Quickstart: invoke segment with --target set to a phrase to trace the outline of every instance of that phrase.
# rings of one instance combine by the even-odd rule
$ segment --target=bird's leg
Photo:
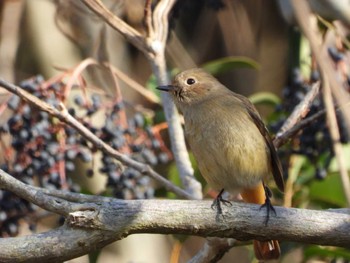
[[[214,200],[211,206],[212,209],[217,209],[218,213],[218,214],[222,214],[221,202],[222,203],[225,205],[232,205],[230,201],[227,200],[222,197],[224,190],[225,189],[222,189]]]
[[[260,206],[260,210],[261,209],[264,207],[266,207],[267,213],[265,223],[266,227],[267,226],[270,216],[270,211],[272,211],[275,215],[275,216],[277,215],[274,207],[272,206],[270,198],[272,197],[272,193],[270,189],[269,190],[268,185],[267,187],[263,181],[263,185],[265,193],[265,203]]]

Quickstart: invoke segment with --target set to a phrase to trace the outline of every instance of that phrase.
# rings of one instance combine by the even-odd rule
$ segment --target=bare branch
[[[152,0],[146,0],[144,11],[144,17],[145,25],[147,33],[147,35],[149,38],[153,38],[154,36],[153,26],[152,17]]]
[[[115,67],[108,63],[104,63],[104,65],[110,69],[119,79],[125,83],[131,88],[133,89],[140,94],[149,101],[155,104],[160,104],[160,99],[151,91],[147,89],[131,78],[126,74],[119,69]]]
[[[284,132],[279,134],[278,137],[276,136],[273,142],[276,148],[278,148],[284,144],[298,132],[303,129],[305,128],[315,121],[327,113],[326,112],[325,110],[322,111],[318,112],[307,118],[302,120],[289,129]]]
[[[0,182],[1,188],[10,191],[18,196],[31,202],[32,203],[44,208],[44,209],[66,216],[72,210],[68,209],[68,205],[66,201],[62,199],[58,198],[44,198],[43,193],[40,189],[37,189],[33,187],[27,186],[25,184],[14,178],[0,169]]]
[[[169,25],[168,21],[170,12],[176,2],[176,0],[161,0],[157,5],[155,8],[153,15],[153,24],[155,35],[154,41],[155,40],[156,40],[160,42],[163,46],[163,56],[168,36],[168,29]]]
[[[28,185],[26,185],[0,169],[0,184],[2,189],[9,191],[24,199],[29,201],[34,204],[44,209],[61,215],[66,216],[71,212],[82,209],[87,210],[95,210],[94,204],[84,204],[86,205],[75,204],[71,202],[66,200],[66,194],[62,191],[60,191],[62,194],[58,197],[50,193],[50,191]],[[55,191],[60,192],[58,190]],[[96,200],[93,201],[96,202]]]
[[[146,43],[144,37],[136,30],[130,26],[121,19],[115,15],[107,8],[103,5],[102,1],[98,0],[81,0],[86,6],[90,8],[93,12],[99,16],[108,24],[114,29],[120,33],[132,44],[141,51],[147,54],[153,54],[153,52]]]
[[[329,123],[328,127],[332,140],[333,148],[338,165],[342,183],[344,193],[348,206],[350,206],[350,181],[347,169],[347,167],[340,139],[340,135],[339,128],[337,123],[336,114],[334,109],[334,105],[332,97],[331,91],[328,80],[325,73],[321,71],[321,73],[323,76],[323,96],[327,112],[327,119]]]
[[[294,109],[292,113],[284,123],[283,125],[277,133],[275,138],[274,141],[275,146],[278,147],[283,140],[283,136],[286,136],[287,131],[289,131],[307,115],[310,109],[310,107],[316,96],[318,95],[320,87],[320,82],[315,82],[312,86],[310,90],[304,98]]]
[[[224,256],[226,252],[227,252],[237,243],[235,239],[229,238],[207,238],[206,242],[200,251],[191,259],[190,259],[188,263],[210,262],[212,263],[217,262]]]
[[[36,234],[28,236],[13,238],[4,238],[0,239],[1,246],[3,246],[0,252],[0,262],[29,262],[49,262],[54,263],[63,262],[67,260],[75,258],[88,253],[92,251],[103,247],[114,241],[115,236],[112,237],[110,233],[101,231],[91,231],[90,229],[74,228],[67,226],[62,227],[45,233]]]

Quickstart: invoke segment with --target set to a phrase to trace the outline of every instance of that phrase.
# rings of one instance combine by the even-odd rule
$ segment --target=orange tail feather
[[[258,260],[267,260],[278,259],[280,256],[280,248],[278,240],[260,241],[254,240],[254,243],[253,241],[255,255]],[[265,190],[262,183],[255,188],[251,189],[244,189],[241,193],[241,195],[244,201],[249,203],[264,204],[265,202]]]

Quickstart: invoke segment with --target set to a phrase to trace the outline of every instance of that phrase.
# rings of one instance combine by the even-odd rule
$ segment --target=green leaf
[[[295,154],[291,156],[291,158],[293,165],[289,168],[289,172],[288,178],[293,184],[297,182],[298,178],[299,180],[301,176],[305,176],[303,170],[307,164],[308,159],[304,156]],[[313,175],[312,173],[312,177],[314,177]]]
[[[159,85],[158,84],[157,80],[154,74],[151,74],[147,81],[145,85],[146,88],[151,91],[157,96],[160,98],[160,95],[161,91],[155,88]],[[172,80],[176,74],[180,73],[180,70],[177,68],[175,68],[170,71],[170,81],[169,83],[170,85]]]
[[[345,160],[349,160],[350,156],[350,144],[345,144],[347,145],[342,145],[343,151],[343,157]],[[338,172],[339,170],[336,158],[334,157],[331,162],[329,167],[329,171],[334,172]],[[347,170],[350,170],[350,163],[348,162],[346,162],[345,165]]]
[[[331,248],[326,248],[319,246],[314,245],[310,245],[304,249],[304,252],[305,260],[312,257],[321,257],[325,258],[326,257],[331,259],[332,258],[341,258],[345,259],[350,260],[350,252],[348,249],[340,248],[335,248],[329,247]]]
[[[249,95],[249,100],[255,105],[261,104],[273,106],[274,107],[280,104],[281,102],[280,98],[274,94],[270,92],[259,92],[255,93],[250,96]]]
[[[259,69],[259,66],[260,67],[258,63],[252,59],[245,57],[236,56],[234,57],[226,57],[214,60],[213,60],[202,65],[201,67],[213,75],[215,75],[226,72],[233,69],[240,68],[244,68]]]
[[[180,176],[179,176],[177,167],[175,162],[172,162],[169,167],[168,178],[173,184],[177,186],[182,187],[181,184]],[[176,199],[176,194],[172,193],[174,192],[167,191],[167,198],[172,199]]]
[[[174,161],[169,167],[168,174],[168,178],[171,182],[180,187],[182,187],[182,185],[176,164]],[[201,177],[199,171],[197,168],[197,164],[192,153],[190,151],[189,155],[192,166],[195,172],[195,177],[203,184],[201,185],[205,185],[205,181],[202,176]],[[167,192],[167,197],[171,199],[175,199],[176,197],[176,195],[175,194],[171,192]]]
[[[302,36],[300,40],[300,51],[299,55],[300,59],[300,71],[303,77],[307,79],[308,79],[311,74],[311,58],[310,54],[311,52],[310,45],[308,39]]]
[[[147,89],[152,91],[154,93],[159,97],[160,97],[160,91],[156,89],[157,85],[158,87],[157,80],[154,74],[151,74],[145,85]]]
[[[346,201],[342,184],[339,173],[334,173],[332,174],[328,174],[326,178],[320,181],[315,180],[311,183],[310,188],[310,199],[315,201],[321,201],[331,205],[331,206],[346,207]]]

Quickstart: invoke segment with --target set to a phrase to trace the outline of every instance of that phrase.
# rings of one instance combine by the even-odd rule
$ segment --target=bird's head
[[[217,90],[222,90],[222,86],[217,79],[202,69],[197,68],[184,71],[176,75],[172,84],[164,86],[157,87],[157,89],[168,92],[173,96],[175,102],[182,111],[184,107],[192,105],[205,100],[213,96]]]

